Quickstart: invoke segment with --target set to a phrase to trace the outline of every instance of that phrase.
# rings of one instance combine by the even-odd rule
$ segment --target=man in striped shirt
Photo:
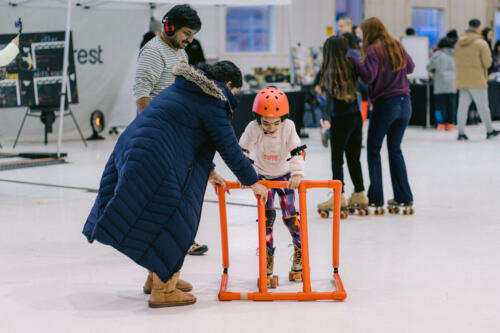
[[[174,83],[175,77],[172,73],[172,67],[179,62],[183,61],[187,63],[188,58],[184,48],[188,46],[193,40],[194,36],[201,28],[201,21],[196,11],[188,5],[177,5],[167,12],[162,20],[163,28],[160,34],[149,41],[140,51],[138,59],[133,90],[136,101],[137,107],[139,114],[150,102],[150,101],[164,89]],[[201,255],[208,251],[208,246],[194,243],[191,247],[188,253],[191,255]]]
[[[133,89],[138,111],[141,112],[158,93],[169,86],[174,83],[175,78],[172,74],[172,67],[180,61],[188,62],[188,58],[184,48],[190,44],[193,40],[194,35],[201,29],[201,21],[195,10],[188,5],[176,5],[165,15],[162,21],[163,25],[163,29],[160,34],[147,43],[140,51],[137,65],[134,85]]]

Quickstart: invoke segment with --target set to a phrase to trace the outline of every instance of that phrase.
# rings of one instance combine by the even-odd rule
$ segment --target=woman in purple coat
[[[401,44],[389,34],[381,21],[377,18],[370,18],[363,21],[360,27],[363,33],[363,58],[362,63],[354,57],[349,57],[361,79],[369,85],[370,97],[374,107],[370,117],[367,141],[367,151],[370,182],[368,193],[370,205],[376,207],[375,214],[383,213],[383,207],[384,201],[380,152],[383,140],[386,135],[389,158],[390,171],[394,195],[394,199],[388,201],[389,206],[413,206],[413,197],[408,180],[404,158],[400,146],[411,115],[410,89],[407,75],[414,71],[414,63]]]

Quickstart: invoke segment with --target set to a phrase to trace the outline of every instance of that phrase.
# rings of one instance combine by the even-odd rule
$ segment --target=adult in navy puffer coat
[[[90,242],[97,241],[112,246],[155,274],[164,282],[168,281],[180,268],[198,230],[203,200],[209,175],[214,174],[212,161],[217,151],[242,184],[251,187],[255,193],[263,196],[268,193],[265,187],[256,183],[258,179],[253,167],[243,154],[233,131],[229,116],[238,102],[227,86],[219,82],[210,80],[202,73],[181,62],[173,67],[173,73],[177,76],[174,84],[160,93],[131,124],[121,135],[106,165],[101,181],[97,198],[82,232]]]

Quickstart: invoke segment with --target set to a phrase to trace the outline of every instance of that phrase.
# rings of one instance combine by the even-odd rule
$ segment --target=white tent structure
[[[7,4],[12,7],[34,7],[39,8],[62,7],[66,7],[65,44],[63,71],[63,79],[61,91],[60,106],[59,116],[64,113],[64,104],[66,89],[67,72],[69,47],[69,37],[72,21],[72,10],[75,6],[88,9],[95,8],[109,8],[132,9],[149,9],[151,3],[158,4],[170,5],[187,3],[191,5],[201,6],[226,5],[236,6],[277,5],[290,5],[293,0],[167,0],[154,1],[146,0],[0,0],[0,5]],[[59,122],[57,140],[57,155],[60,156],[63,132],[63,121],[64,117],[60,117]]]

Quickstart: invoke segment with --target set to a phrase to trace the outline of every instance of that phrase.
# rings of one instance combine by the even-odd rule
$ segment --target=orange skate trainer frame
[[[347,296],[338,272],[339,262],[339,235],[341,194],[342,184],[339,180],[319,181],[312,181],[302,180],[298,188],[299,196],[300,224],[303,276],[303,292],[289,293],[268,292],[267,285],[267,268],[266,247],[265,206],[258,201],[259,257],[259,291],[248,293],[231,292],[227,291],[229,262],[227,220],[225,191],[218,185],[219,208],[220,212],[223,268],[220,290],[218,297],[220,301],[245,300],[263,301],[282,300],[298,300],[302,301],[323,300],[344,300]],[[332,188],[334,193],[333,218],[333,277],[337,291],[329,292],[315,292],[311,290],[308,239],[306,194],[307,188]],[[287,181],[259,181],[259,183],[269,188],[287,188]],[[227,189],[237,189],[242,187],[236,182],[226,182]]]

